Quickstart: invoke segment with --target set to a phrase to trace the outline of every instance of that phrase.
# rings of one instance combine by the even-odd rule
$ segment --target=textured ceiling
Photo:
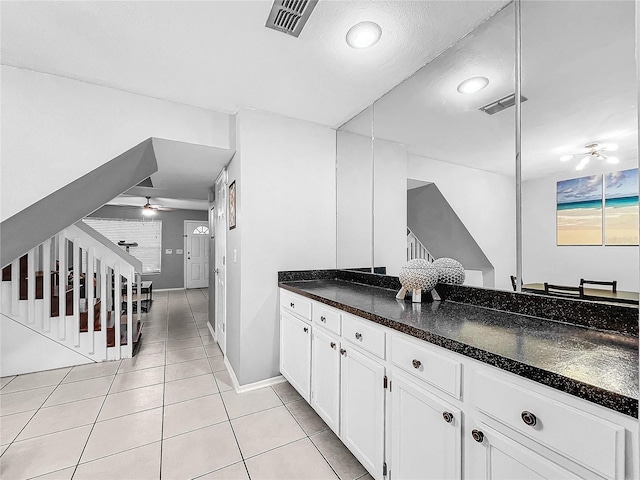
[[[505,4],[506,0],[478,1],[342,1],[320,0],[298,39],[264,27],[272,1],[230,1],[174,2],[92,1],[1,2],[1,51],[3,64],[58,75],[167,100],[232,113],[243,107],[251,107],[335,127],[352,117],[429,61]],[[365,20],[378,22],[384,31],[381,41],[369,49],[359,50],[348,47],[344,35],[353,24]]]
[[[637,167],[638,151],[637,110],[637,84],[635,60],[634,1],[597,2],[556,1],[523,1],[522,16],[522,94],[529,99],[522,106],[522,179],[561,174],[571,176],[588,175],[618,168],[594,159],[581,173],[574,169],[578,161],[559,162],[560,156],[584,151],[584,145],[595,141],[616,143],[621,148],[612,154],[620,158],[619,169]],[[510,5],[377,102],[375,106],[375,136],[405,144],[413,154],[511,176],[515,175],[515,108],[510,108],[491,116],[477,110],[482,106],[515,92],[514,62],[515,58],[514,5]],[[461,81],[472,76],[484,76],[490,79],[489,87],[475,94],[461,95],[455,90]],[[349,122],[344,129],[367,135],[371,130],[371,109]],[[588,25],[598,25],[595,30]]]

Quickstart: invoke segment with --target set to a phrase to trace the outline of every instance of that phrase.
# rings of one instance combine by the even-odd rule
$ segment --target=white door
[[[318,328],[314,328],[312,338],[312,394],[311,405],[333,431],[339,435],[340,359],[340,342],[334,337],[322,331]]]
[[[461,444],[461,416],[460,411],[433,395],[417,384],[417,380],[409,381],[398,375],[394,375],[391,396],[392,463],[393,477],[408,480],[452,480],[461,478],[462,453]]]
[[[208,274],[209,252],[208,242],[210,233],[207,221],[185,221],[185,256],[186,288],[204,288],[208,287]]]
[[[311,360],[311,326],[296,318],[291,314],[285,311],[281,311],[280,318],[280,372],[308,403],[310,400],[310,382]]]
[[[385,391],[383,383],[385,374],[384,366],[366,356],[347,344],[342,344],[341,355],[341,440],[376,480],[381,480],[383,476],[384,444],[384,401]]]
[[[222,352],[226,354],[226,257],[227,223],[227,171],[223,170],[216,180],[215,185],[215,198],[214,203],[215,207],[214,220],[215,282],[214,280],[215,290],[214,294],[215,302],[215,326],[216,338]]]

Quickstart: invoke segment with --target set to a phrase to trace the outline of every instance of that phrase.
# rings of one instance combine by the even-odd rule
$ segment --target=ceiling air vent
[[[297,37],[299,36],[318,0],[275,0],[266,23],[266,27]]]
[[[505,97],[481,107],[478,109],[490,115],[493,115],[503,110],[515,105],[515,94],[512,94]],[[528,100],[525,96],[520,96],[521,102],[522,103]]]

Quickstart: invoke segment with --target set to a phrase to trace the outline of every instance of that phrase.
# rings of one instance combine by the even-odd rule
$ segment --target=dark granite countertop
[[[599,330],[446,300],[439,302],[415,304],[395,299],[395,290],[336,279],[316,279],[300,281],[280,281],[279,286],[291,291],[461,354],[636,418],[638,414],[638,337]]]

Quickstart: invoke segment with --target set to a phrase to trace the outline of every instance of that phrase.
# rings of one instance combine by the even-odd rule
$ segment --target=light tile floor
[[[221,352],[207,329],[208,311],[207,289],[182,291],[154,292],[154,304],[146,316],[142,344],[138,355],[132,359],[79,366],[0,379],[0,478],[10,480],[31,478],[64,480],[75,479],[249,479],[371,479],[367,472],[312,409],[287,382],[241,394],[235,392]]]

